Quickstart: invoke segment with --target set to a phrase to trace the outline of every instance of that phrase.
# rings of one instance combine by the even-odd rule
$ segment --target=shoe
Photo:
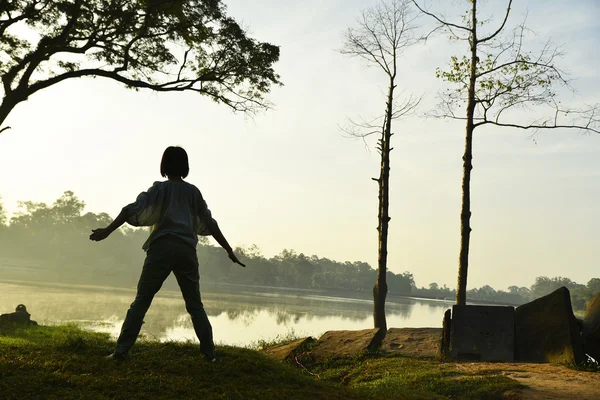
[[[212,356],[213,357],[205,356],[204,355],[204,359],[205,361],[213,363],[216,362],[216,357]]]
[[[125,355],[117,353],[113,353],[109,355],[104,357],[105,359],[110,360],[120,361],[124,361],[128,358]]]

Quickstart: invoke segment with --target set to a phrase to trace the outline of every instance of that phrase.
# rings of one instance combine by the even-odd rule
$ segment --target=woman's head
[[[189,167],[188,156],[186,152],[183,148],[176,146],[170,146],[164,151],[160,168],[161,176],[166,177],[178,177],[185,178],[189,173]]]

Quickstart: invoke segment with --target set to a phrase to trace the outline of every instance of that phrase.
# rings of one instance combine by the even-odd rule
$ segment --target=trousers
[[[195,332],[200,342],[200,350],[207,358],[211,359],[215,357],[212,329],[201,300],[199,281],[199,267],[196,250],[178,238],[166,235],[153,242],[148,250],[141,275],[137,287],[137,294],[126,315],[117,343],[115,353],[125,356],[134,344],[140,332],[144,317],[151,304],[155,294],[159,291],[167,277],[173,272],[176,278],[185,302],[186,310],[190,314]]]

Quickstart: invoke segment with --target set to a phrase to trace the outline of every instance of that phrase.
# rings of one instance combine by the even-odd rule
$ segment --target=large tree
[[[112,79],[132,88],[144,88],[162,92],[175,91],[190,91],[205,95],[236,110],[252,111],[269,106],[264,96],[272,86],[281,83],[272,66],[279,59],[279,47],[250,38],[237,22],[227,15],[225,7],[220,0],[1,0],[0,5],[0,71],[3,95],[0,105],[0,129],[13,108],[38,91],[70,78],[89,77],[100,77]]]
[[[409,6],[409,0],[389,0],[389,2],[381,1],[375,6],[363,12],[357,23],[357,27],[348,29],[344,37],[345,41],[340,53],[364,59],[368,64],[380,69],[386,78],[387,90],[383,104],[385,105],[383,113],[378,117],[361,121],[350,120],[349,126],[345,131],[354,137],[365,138],[372,135],[379,135],[377,149],[380,155],[380,169],[378,178],[373,178],[378,184],[378,270],[377,279],[373,289],[374,305],[374,328],[380,328],[384,336],[387,329],[385,313],[385,301],[388,290],[386,278],[387,266],[389,217],[389,190],[390,160],[392,129],[392,121],[411,113],[419,103],[420,99],[410,96],[399,100],[396,91],[400,59],[406,49],[418,42],[415,32],[415,16]]]
[[[497,24],[478,18],[478,0],[467,0],[470,5],[461,23],[454,23],[421,7],[416,1],[412,0],[421,12],[433,18],[451,38],[468,44],[468,53],[461,57],[453,56],[447,70],[437,68],[437,76],[455,85],[454,89],[440,93],[441,101],[435,116],[466,121],[466,131],[463,164],[461,222],[461,238],[456,303],[465,305],[471,228],[470,190],[473,153],[473,134],[476,128],[493,125],[531,130],[558,128],[600,132],[600,114],[597,106],[570,108],[562,105],[557,96],[561,87],[570,88],[569,81],[555,63],[563,54],[549,41],[537,52],[525,51],[526,29],[524,24],[518,24],[512,29],[507,28],[513,0],[506,1],[506,10]],[[466,105],[466,114],[462,114],[462,107]],[[544,115],[544,106],[548,109]]]

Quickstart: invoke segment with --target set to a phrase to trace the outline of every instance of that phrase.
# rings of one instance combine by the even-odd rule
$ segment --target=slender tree
[[[461,237],[456,303],[465,305],[469,256],[471,201],[470,192],[473,151],[473,134],[476,128],[488,125],[534,130],[558,128],[573,129],[600,133],[600,116],[598,105],[581,108],[570,108],[562,105],[557,98],[558,87],[571,88],[565,73],[554,64],[563,54],[549,40],[538,53],[527,52],[523,47],[526,36],[526,29],[523,22],[510,31],[507,24],[511,12],[512,0],[508,0],[506,10],[501,21],[494,27],[490,21],[483,21],[478,18],[478,0],[468,0],[470,7],[461,23],[453,23],[421,7],[416,0],[412,0],[421,12],[433,18],[452,39],[466,42],[469,46],[468,54],[461,57],[452,56],[448,70],[437,69],[436,76],[457,86],[440,94],[441,102],[433,116],[466,121],[466,131],[463,161],[461,224]],[[539,119],[528,119],[532,106],[549,109],[547,116]],[[466,116],[461,115],[455,110],[466,103]],[[518,111],[527,110],[527,115]]]
[[[405,50],[418,42],[415,32],[415,13],[411,12],[409,0],[390,0],[388,3],[382,1],[374,7],[363,12],[357,23],[357,27],[348,29],[344,38],[344,45],[340,53],[364,59],[368,64],[381,68],[387,79],[387,88],[384,111],[382,115],[374,119],[357,121],[351,120],[345,131],[353,137],[365,138],[372,135],[379,135],[377,149],[380,155],[380,170],[378,178],[373,178],[378,184],[378,271],[376,283],[373,289],[374,305],[374,328],[380,328],[384,336],[387,329],[385,313],[385,301],[388,290],[386,279],[388,246],[389,208],[389,184],[392,129],[392,121],[413,112],[421,99],[410,96],[398,102],[396,93],[399,60]]]
[[[236,110],[250,112],[268,107],[269,103],[264,96],[272,86],[280,84],[279,76],[273,71],[273,64],[279,59],[279,47],[250,38],[234,20],[226,15],[225,6],[217,0],[3,0],[0,3],[0,72],[3,96],[0,105],[0,128],[13,108],[38,91],[68,79],[84,77],[100,77],[112,79],[130,88],[169,92],[191,91],[207,96]]]

